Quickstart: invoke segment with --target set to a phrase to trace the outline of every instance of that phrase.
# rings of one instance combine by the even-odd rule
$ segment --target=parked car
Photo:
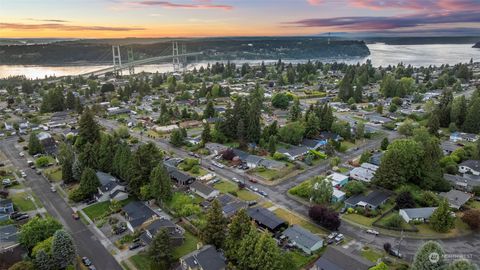
[[[216,170],[212,167],[210,165],[207,169],[211,171],[215,171]]]
[[[258,193],[262,195],[264,197],[268,197],[268,194],[264,191],[259,191]]]
[[[92,262],[88,259],[90,258],[84,257],[82,257],[82,262],[86,267],[87,265],[87,267],[92,265]]]
[[[20,152],[19,155],[20,157],[24,157],[26,155],[22,152]]]
[[[390,249],[389,252],[390,255],[398,258],[403,258],[403,256],[399,251],[398,249]]]
[[[75,220],[79,220],[80,218],[77,212],[73,212],[72,214],[72,218]]]
[[[96,267],[93,265],[91,265],[87,267],[89,268],[87,269],[92,270],[96,270]]]
[[[249,181],[253,183],[258,183],[258,181],[254,178],[249,178]]]
[[[41,175],[41,171],[40,170],[36,170],[36,173],[37,175]]]
[[[15,219],[20,216],[24,214],[17,211],[14,212],[10,214],[10,219]]]
[[[56,192],[56,190],[55,186],[52,185],[50,189],[52,192]]]
[[[253,206],[257,204],[257,201],[249,201],[247,202],[248,206]]]
[[[343,234],[339,234],[335,237],[335,241],[337,244],[343,241],[344,240],[344,236]]]
[[[23,214],[19,216],[14,219],[15,221],[19,221],[24,220],[29,218],[29,215],[27,214]]]
[[[241,183],[240,182],[237,178],[234,178],[236,177],[232,178],[233,181],[237,183]]]
[[[371,229],[367,229],[369,230],[366,230],[366,234],[367,233],[375,235],[379,235],[379,232]]]
[[[133,250],[138,248],[142,246],[143,245],[139,242],[137,242],[133,243],[133,244],[129,246],[129,250]]]

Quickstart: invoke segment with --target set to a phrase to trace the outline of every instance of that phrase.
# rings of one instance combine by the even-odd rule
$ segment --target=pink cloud
[[[362,8],[366,8],[375,10],[388,9],[392,8],[419,11],[426,11],[437,12],[442,10],[453,11],[478,10],[480,9],[480,3],[476,0],[349,0],[350,4],[355,7]]]
[[[0,23],[0,28],[4,29],[21,30],[49,30],[72,31],[126,31],[145,30],[145,28],[135,27],[120,27],[98,26],[91,26],[71,25],[59,23],[34,24],[13,23]]]
[[[311,5],[319,5],[324,2],[323,1],[323,0],[307,0],[307,2]]]
[[[212,1],[208,0],[195,0],[196,3],[187,4],[175,3],[168,1],[145,0],[144,1],[136,2],[132,2],[131,4],[138,6],[158,6],[166,8],[189,9],[213,9],[232,10],[233,6],[230,5],[212,4]]]

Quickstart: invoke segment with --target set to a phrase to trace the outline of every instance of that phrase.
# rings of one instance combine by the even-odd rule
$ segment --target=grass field
[[[369,218],[359,214],[355,214],[354,213],[350,214],[346,214],[342,216],[342,218],[353,222],[359,224],[366,226],[372,226],[372,223],[377,219],[375,218]]]
[[[55,182],[60,182],[62,179],[62,174],[61,167],[56,167],[52,168],[49,168],[44,170],[44,174],[51,180]]]
[[[87,207],[83,209],[84,213],[92,220],[94,220],[104,215],[105,214],[110,212],[110,201],[104,201],[106,202],[102,202],[96,203]],[[120,203],[122,207],[129,203],[130,202],[136,200],[133,198],[129,198],[127,199],[120,202]]]
[[[28,193],[24,192],[20,193],[14,194],[10,196],[15,207],[16,207],[21,211],[31,211],[36,209],[35,205],[32,199],[35,200],[36,204],[39,205],[39,203],[37,199],[32,195]]]
[[[368,247],[366,247],[360,251],[362,256],[363,257],[368,260],[375,263],[377,262],[379,258],[382,258],[383,256],[380,252],[376,252],[376,251]]]
[[[289,223],[291,225],[296,224],[312,232],[312,233],[326,235],[327,231],[324,230],[320,227],[306,219],[282,208],[279,208],[273,211],[278,217],[279,217],[283,219]]]
[[[221,181],[214,185],[214,188],[225,194],[228,193],[232,192],[236,192],[238,198],[242,200],[248,201],[252,201],[258,199],[259,195],[256,194],[244,189],[243,190],[239,190],[237,185],[231,182],[225,181]]]
[[[296,267],[296,269],[300,269],[307,265],[310,262],[314,260],[317,256],[315,255],[307,255],[299,251],[293,251],[289,253],[292,255],[292,259]]]

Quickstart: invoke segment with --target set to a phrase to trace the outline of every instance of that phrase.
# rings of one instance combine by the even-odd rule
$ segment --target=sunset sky
[[[258,36],[301,35],[316,34],[328,32],[372,32],[426,35],[452,33],[480,34],[480,0],[172,0],[168,1],[146,0],[0,0],[0,38],[50,37],[61,38],[104,38],[127,37],[188,37],[211,36]]]

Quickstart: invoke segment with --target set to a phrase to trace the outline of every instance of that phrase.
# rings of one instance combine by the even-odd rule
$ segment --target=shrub
[[[338,213],[324,205],[315,205],[309,209],[309,217],[313,219],[316,222],[326,228],[330,230],[337,230],[340,226],[341,222]]]
[[[473,230],[476,230],[480,228],[480,211],[471,209],[472,210],[469,210],[465,211],[462,217],[462,221],[463,221],[470,226],[469,227]]]
[[[311,196],[312,184],[310,180],[303,182],[289,190],[289,193],[296,196],[306,199],[309,199]]]
[[[46,167],[49,163],[49,158],[46,156],[41,156],[43,157],[39,157],[36,161],[36,166],[39,167]]]
[[[287,156],[281,153],[277,152],[275,154],[274,152],[273,159],[275,160],[280,161],[284,160],[282,161],[288,160]]]
[[[384,224],[388,227],[396,228],[400,228],[402,225],[403,221],[402,217],[398,214],[395,214],[390,217],[386,219]]]

